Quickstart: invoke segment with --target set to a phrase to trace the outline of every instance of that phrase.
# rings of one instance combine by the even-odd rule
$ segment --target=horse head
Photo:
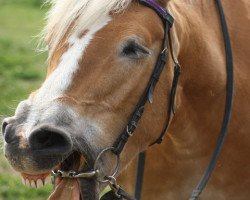
[[[5,155],[13,167],[20,172],[28,185],[35,186],[41,185],[53,169],[62,170],[79,170],[87,166],[91,168],[101,150],[112,146],[123,130],[127,123],[145,89],[162,48],[162,42],[165,36],[165,31],[161,19],[153,10],[142,5],[135,1],[126,0],[120,1],[103,1],[101,5],[98,0],[87,1],[58,1],[53,6],[49,16],[48,24],[46,28],[46,39],[49,49],[49,57],[47,78],[39,89],[31,94],[28,99],[19,104],[13,117],[6,118],[3,123],[3,130],[5,141]],[[163,71],[163,77],[157,87],[154,96],[154,104],[146,104],[145,113],[134,136],[128,142],[120,157],[120,172],[140,152],[146,149],[157,139],[165,124],[168,105],[168,96],[170,92],[173,75],[173,69],[167,66]],[[98,168],[103,176],[111,173],[117,160],[111,151],[104,154],[98,164]],[[161,1],[162,5],[167,2]]]

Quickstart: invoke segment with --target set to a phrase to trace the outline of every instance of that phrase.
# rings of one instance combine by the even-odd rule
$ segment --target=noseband
[[[155,87],[166,63],[167,55],[167,44],[169,44],[170,55],[174,64],[174,75],[170,95],[166,121],[165,126],[160,136],[153,144],[162,142],[163,138],[167,131],[172,117],[175,113],[174,106],[175,99],[178,82],[181,71],[181,67],[175,58],[173,51],[170,30],[173,24],[174,19],[168,11],[160,6],[155,0],[138,0],[140,4],[148,7],[154,10],[162,20],[164,27],[164,38],[162,43],[161,52],[159,56],[146,88],[129,120],[127,125],[115,142],[112,147],[107,148],[101,151],[94,162],[93,170],[86,172],[73,172],[75,171],[65,172],[60,170],[52,171],[52,176],[64,178],[73,178],[81,180],[86,179],[93,179],[101,183],[108,183],[112,190],[102,197],[101,200],[109,200],[120,199],[135,200],[117,184],[115,177],[119,169],[119,165],[120,155],[124,147],[128,140],[133,134],[143,114],[145,105],[148,102],[153,103],[153,95]],[[227,94],[224,118],[221,130],[215,149],[209,164],[200,182],[192,194],[190,200],[196,200],[198,198],[205,187],[218,159],[220,153],[226,136],[231,114],[233,94],[233,62],[232,53],[229,35],[223,9],[220,0],[215,0],[219,11],[222,26],[226,52],[227,72],[228,79],[227,80]],[[104,154],[111,152],[115,155],[117,160],[114,171],[111,175],[107,175],[103,177],[100,176],[100,170],[97,166]],[[139,200],[141,191],[142,179],[143,174],[139,172],[139,178],[138,176],[136,192],[137,200]],[[143,172],[144,166],[144,154],[141,154],[138,169]]]

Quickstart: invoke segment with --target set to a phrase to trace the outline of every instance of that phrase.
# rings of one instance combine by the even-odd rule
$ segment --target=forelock
[[[80,34],[86,30],[92,25],[100,20],[104,15],[108,15],[112,12],[120,12],[127,8],[129,4],[130,4],[132,0],[48,0],[48,3],[51,4],[51,8],[48,13],[47,18],[47,24],[42,34],[44,39],[47,40],[48,44],[50,47],[50,56],[55,51],[58,45],[66,35],[69,31],[78,34]]]

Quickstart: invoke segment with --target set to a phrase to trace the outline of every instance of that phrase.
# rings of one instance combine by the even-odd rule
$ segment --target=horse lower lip
[[[48,200],[80,200],[80,190],[78,181],[75,179],[61,179],[60,181],[56,182],[55,189],[51,195],[50,196]]]
[[[77,179],[63,178],[59,177],[55,177],[55,189],[51,195],[50,196],[48,200],[79,200],[81,199],[80,194],[80,190],[79,183]],[[83,156],[79,154],[74,154],[74,153],[70,155],[65,160],[54,169],[55,171],[59,170],[66,171],[79,171],[80,167],[87,163],[86,162]]]

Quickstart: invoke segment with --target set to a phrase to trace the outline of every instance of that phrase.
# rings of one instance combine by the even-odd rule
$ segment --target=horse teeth
[[[29,179],[26,179],[25,181],[25,185],[29,187],[31,187],[31,185]]]
[[[24,178],[22,177],[21,177],[23,185],[26,185],[26,182]]]
[[[44,185],[51,183],[51,177],[49,176],[47,176],[44,181]]]
[[[30,185],[31,185],[32,188],[36,188],[36,182],[33,180],[32,180]]]
[[[40,188],[44,186],[43,181],[40,179],[38,179],[37,182],[36,186],[38,187],[36,188]]]

